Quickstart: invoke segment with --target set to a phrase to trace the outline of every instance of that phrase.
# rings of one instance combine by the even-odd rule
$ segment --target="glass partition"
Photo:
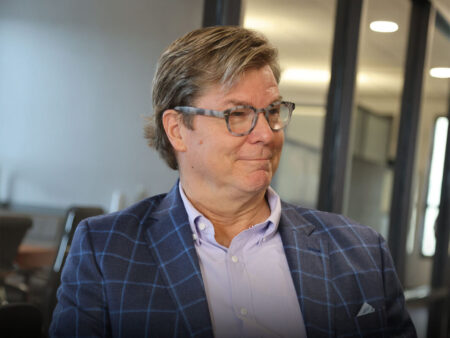
[[[416,194],[413,204],[413,217],[411,221],[411,225],[415,232],[411,232],[408,241],[409,254],[406,267],[407,278],[411,286],[430,285],[431,279],[432,260],[429,258],[434,255],[436,238],[435,233],[435,225],[438,215],[441,194],[443,161],[448,123],[447,117],[449,110],[450,85],[450,37],[448,29],[449,23],[437,12],[434,26],[430,33],[427,65],[424,71],[424,85],[420,121],[418,135],[418,145],[414,177],[416,188]],[[419,269],[422,273],[416,274]],[[447,69],[446,75],[443,69]]]
[[[365,2],[361,23],[358,67],[352,127],[351,159],[346,208],[345,214],[363,224],[371,226],[386,238],[388,233],[390,204],[393,176],[393,166],[396,156],[396,142],[398,135],[398,123],[400,114],[404,72],[404,62],[406,58],[409,25],[410,1],[370,0]]]
[[[423,233],[421,243],[421,254],[430,257],[434,255],[436,246],[436,242],[435,227],[439,213],[444,164],[446,149],[446,143],[448,132],[448,118],[445,116],[441,116],[436,119],[434,127],[434,133],[432,145],[432,153],[427,180],[428,186],[425,201],[423,220],[423,225],[422,229]]]
[[[285,145],[277,174],[274,178],[272,185],[284,200],[310,207],[316,206],[319,183],[324,119],[327,95],[330,77],[332,45],[334,27],[335,7],[335,1],[325,0],[317,0],[313,1],[305,0],[294,1],[286,0],[275,1],[267,0],[248,0],[243,2],[244,26],[260,31],[279,49],[279,57],[282,73],[280,85],[280,91],[285,99],[296,103],[296,107],[290,124],[286,131]]]

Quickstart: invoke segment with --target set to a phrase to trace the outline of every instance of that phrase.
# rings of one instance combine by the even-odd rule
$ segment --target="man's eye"
[[[239,117],[247,115],[248,114],[244,111],[233,111],[231,115],[234,117]]]
[[[270,109],[269,112],[270,115],[274,115],[279,114],[280,111],[279,108],[272,108],[274,109]]]
[[[251,118],[252,114],[253,116],[253,112],[251,109],[247,109],[243,108],[245,109],[240,109],[232,112],[230,115],[230,117],[235,119],[239,118],[240,119],[244,119]]]

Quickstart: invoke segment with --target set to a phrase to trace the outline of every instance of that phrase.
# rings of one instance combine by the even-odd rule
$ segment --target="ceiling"
[[[265,34],[279,50],[280,64],[283,72],[280,85],[283,95],[303,105],[325,105],[329,81],[336,0],[324,0],[246,0],[243,7],[243,20],[244,26],[258,30]],[[356,102],[382,114],[397,114],[400,109],[401,93],[403,85],[403,77],[407,46],[411,0],[366,0],[364,4],[362,15],[358,62],[357,89]],[[450,67],[450,41],[438,30],[432,29],[427,61],[431,67],[438,66]],[[450,79],[436,79],[429,76],[427,71],[424,78],[426,99],[432,101],[435,106],[432,110],[446,109],[449,91]],[[377,33],[370,30],[369,25],[372,20],[388,20],[396,22],[400,27],[396,33]],[[450,0],[439,0],[436,4],[444,17],[450,12]],[[288,78],[286,70],[291,68],[302,70],[295,79]],[[308,79],[311,72],[313,77]]]

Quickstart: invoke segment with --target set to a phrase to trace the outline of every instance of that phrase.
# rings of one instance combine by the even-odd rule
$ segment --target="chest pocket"
[[[336,331],[337,337],[345,336],[348,337],[384,337],[383,333],[386,334],[386,315],[384,306],[383,306],[370,313],[354,317],[345,321],[336,322]]]

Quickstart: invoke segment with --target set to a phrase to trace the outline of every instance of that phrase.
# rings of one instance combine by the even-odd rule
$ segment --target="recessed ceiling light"
[[[389,33],[394,32],[398,30],[398,24],[394,22],[390,21],[374,21],[370,23],[370,28],[372,31],[385,33]]]
[[[450,78],[450,67],[437,67],[430,69],[430,72],[429,72],[432,77],[439,78]]]

